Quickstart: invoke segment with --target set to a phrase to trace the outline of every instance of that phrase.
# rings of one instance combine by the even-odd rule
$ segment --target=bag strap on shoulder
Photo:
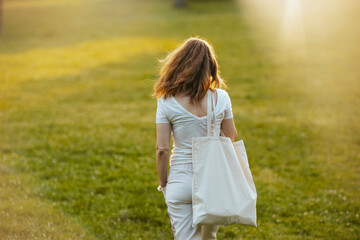
[[[209,89],[207,93],[207,136],[209,136],[213,135],[212,132],[212,128],[213,130],[214,136],[217,132],[216,125],[215,104],[215,98],[213,95],[212,91]],[[213,119],[213,123],[212,125],[212,121]]]

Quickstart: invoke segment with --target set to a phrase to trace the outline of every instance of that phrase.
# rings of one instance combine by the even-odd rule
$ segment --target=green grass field
[[[170,1],[160,0],[85,1],[79,0],[5,0],[3,30],[0,43],[0,239],[172,239],[172,234],[163,196],[156,189],[158,183],[155,165],[155,120],[156,100],[150,97],[159,69],[158,61],[188,37],[199,35],[214,44],[223,77],[227,83],[239,136],[245,143],[258,195],[257,209],[258,228],[242,226],[221,226],[217,239],[360,239],[360,233],[360,146],[359,108],[360,102],[360,72],[357,65],[360,58],[359,48],[354,39],[359,39],[360,33],[341,40],[341,44],[331,42],[311,41],[308,53],[300,58],[285,55],[274,45],[270,35],[259,27],[263,20],[242,5],[230,0],[215,1],[191,0],[188,9],[173,9]]]

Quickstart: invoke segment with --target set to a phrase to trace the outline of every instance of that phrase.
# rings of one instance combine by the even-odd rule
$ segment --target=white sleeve
[[[225,114],[224,119],[229,119],[233,118],[232,107],[231,100],[227,92],[226,93],[226,103]]]
[[[162,99],[158,99],[157,104],[156,119],[156,123],[170,123],[170,122],[167,116],[165,109],[164,104]]]

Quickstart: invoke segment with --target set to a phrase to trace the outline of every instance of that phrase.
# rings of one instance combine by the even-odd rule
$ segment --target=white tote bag
[[[214,98],[210,89],[207,94],[207,137],[193,137],[192,142],[192,157],[194,176],[193,174],[192,193],[193,223],[193,228],[197,225],[221,225],[238,224],[256,226],[256,205],[257,195],[256,190],[249,167],[245,148],[242,140],[232,143],[229,137],[218,136],[220,131],[215,124],[211,124],[212,118],[215,123],[215,107]],[[213,113],[210,108],[213,108]]]

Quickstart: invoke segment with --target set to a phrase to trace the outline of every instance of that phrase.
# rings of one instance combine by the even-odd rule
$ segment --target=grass
[[[335,48],[330,51],[322,46],[324,42],[313,42],[311,54],[302,59],[284,57],[269,41],[265,41],[260,29],[253,23],[256,18],[232,1],[192,1],[188,9],[176,11],[166,0],[82,1],[17,0],[4,2],[4,30],[0,38],[0,149],[1,153],[0,218],[0,238],[8,239],[172,239],[172,234],[163,197],[155,188],[158,184],[155,166],[155,115],[156,101],[150,97],[152,86],[158,75],[158,60],[189,36],[199,35],[209,40],[215,47],[222,73],[228,84],[239,138],[244,140],[258,193],[258,228],[239,226],[224,226],[219,229],[218,239],[358,239],[360,235],[359,200],[359,115],[359,70],[341,49]],[[336,57],[348,60],[336,62]]]
[[[1,183],[0,192],[0,202],[1,200],[0,214],[1,218],[0,235],[2,239],[56,239],[60,240],[67,239],[97,239],[84,228],[76,217],[69,217],[61,211],[57,210],[55,202],[50,202],[33,195],[34,188],[30,187],[36,185],[33,181],[33,177],[29,174],[15,172],[13,164],[17,157],[14,153],[10,158],[2,157],[1,161],[0,170],[1,174],[0,179]]]

